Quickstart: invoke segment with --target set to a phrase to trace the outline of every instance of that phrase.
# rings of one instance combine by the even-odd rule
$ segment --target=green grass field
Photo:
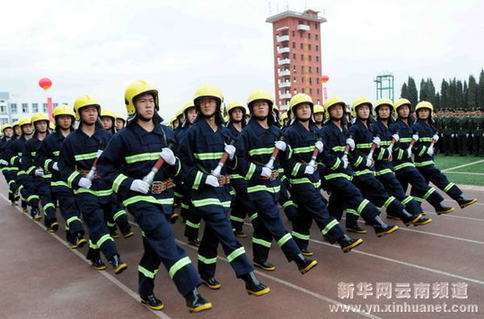
[[[454,167],[482,160],[484,158],[476,157],[445,156],[436,156],[436,164],[441,170],[450,169],[449,171],[445,172],[450,181],[454,182],[458,184],[475,185],[484,186],[484,162],[477,163],[472,165],[455,169],[451,169]]]

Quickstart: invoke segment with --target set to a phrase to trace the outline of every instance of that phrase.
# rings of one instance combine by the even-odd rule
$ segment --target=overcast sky
[[[484,1],[390,0],[354,1],[301,0],[281,1],[251,0],[237,1],[208,0],[200,1],[167,0],[65,1],[10,1],[2,6],[2,26],[0,30],[0,91],[8,91],[19,99],[40,101],[44,96],[37,83],[41,77],[51,77],[53,86],[49,93],[58,102],[66,101],[72,103],[76,96],[88,93],[94,95],[104,107],[124,112],[124,90],[130,81],[144,78],[160,89],[161,114],[167,118],[192,97],[197,86],[208,82],[222,87],[226,101],[237,100],[245,101],[250,91],[260,87],[274,92],[271,25],[265,22],[266,17],[288,9],[302,12],[306,7],[317,10],[329,21],[322,26],[323,73],[329,75],[328,94],[341,96],[349,102],[360,95],[375,99],[374,77],[381,72],[392,72],[396,78],[395,93],[398,98],[402,82],[411,74],[419,82],[421,77],[432,77],[439,88],[442,77],[455,77],[466,79],[471,72],[476,76],[484,64]]]

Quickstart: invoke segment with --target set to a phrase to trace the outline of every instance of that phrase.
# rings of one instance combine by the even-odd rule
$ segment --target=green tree
[[[441,104],[441,97],[439,93],[440,92],[437,92],[434,97],[434,101],[433,103],[435,110],[440,110],[442,109]]]
[[[418,102],[418,93],[415,81],[414,80],[412,77],[409,77],[408,80],[408,98],[409,100],[412,104],[414,107]]]
[[[478,85],[473,75],[470,75],[469,78],[468,82],[469,82],[468,86],[467,97],[467,103],[468,108],[472,109],[477,107],[478,95]]]
[[[440,106],[443,108],[447,108],[449,107],[448,102],[448,90],[449,86],[448,82],[444,79],[443,79],[441,84],[440,95]]]
[[[480,72],[478,88],[478,92],[477,97],[478,95],[478,101],[477,101],[479,109],[480,108],[484,108],[484,69]]]
[[[427,85],[428,84],[423,78],[420,83],[419,100],[420,101],[429,101],[429,99]]]
[[[463,85],[462,81],[458,80],[457,79],[456,86],[456,106],[459,108],[463,108],[465,107],[464,103],[465,101],[464,94]]]
[[[408,88],[406,83],[404,82],[401,88],[401,92],[400,97],[409,99],[408,91]]]

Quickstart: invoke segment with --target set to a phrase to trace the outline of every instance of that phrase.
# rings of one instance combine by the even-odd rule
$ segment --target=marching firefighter
[[[0,164],[1,170],[5,178],[9,188],[9,195],[8,197],[12,205],[16,205],[16,202],[18,199],[16,194],[17,190],[17,186],[15,181],[16,173],[18,172],[18,168],[14,166],[10,166],[8,160],[3,159],[3,153],[12,143],[16,139],[12,125],[8,124],[4,124],[1,128],[1,131],[3,135],[1,139],[0,150]]]
[[[409,184],[412,186],[411,191],[411,195],[420,202],[427,200],[434,208],[439,215],[453,212],[455,209],[442,204],[444,198],[437,192],[435,188],[429,186],[426,180],[416,168],[412,159],[412,150],[415,143],[419,138],[418,133],[410,126],[412,125],[410,117],[411,111],[411,104],[409,100],[403,98],[396,101],[394,106],[395,114],[398,117],[396,121],[390,125],[391,132],[398,135],[399,139],[393,148],[392,160],[395,173],[405,191]]]
[[[244,247],[237,241],[227,215],[231,202],[228,184],[230,180],[227,175],[227,168],[222,161],[222,157],[227,161],[227,165],[232,165],[235,160],[235,147],[230,144],[230,134],[227,128],[223,126],[221,108],[223,97],[221,90],[215,86],[207,85],[196,90],[194,100],[198,115],[194,123],[183,140],[180,149],[180,157],[184,165],[183,172],[183,178],[190,190],[190,195],[194,213],[202,218],[205,222],[205,227],[198,253],[198,268],[203,282],[211,289],[218,289],[222,286],[215,278],[215,272],[217,257],[217,247],[221,244],[229,262],[237,277],[245,281],[246,291],[250,294],[258,296],[266,294],[271,290],[256,279],[252,264],[248,260]]]
[[[39,221],[42,217],[39,210],[39,196],[33,193],[32,184],[32,177],[25,171],[25,167],[22,162],[22,158],[25,148],[26,142],[31,139],[33,132],[33,128],[31,122],[31,118],[24,118],[19,121],[19,126],[21,130],[21,134],[18,139],[14,140],[11,144],[7,145],[5,152],[3,154],[3,159],[8,161],[12,167],[17,167],[17,173],[15,177],[15,183],[18,187],[18,191],[22,200],[22,207],[24,212],[27,212],[27,205],[30,206],[30,213],[32,218]]]
[[[236,237],[243,238],[249,237],[243,231],[243,226],[246,216],[253,216],[256,212],[253,204],[248,197],[247,188],[247,181],[240,175],[234,172],[234,173],[230,175],[230,185],[234,188],[235,194],[231,204],[231,209],[230,218]],[[248,112],[245,105],[238,101],[233,101],[227,105],[227,111],[229,118],[227,126],[234,141],[237,140],[241,132],[246,125],[245,121],[245,117]]]
[[[337,97],[334,97],[327,100],[324,106],[326,117],[330,120],[323,126],[322,133],[324,147],[322,159],[324,166],[322,170],[324,186],[331,194],[329,200],[329,211],[336,219],[340,219],[344,207],[348,213],[362,216],[366,222],[373,226],[375,233],[379,237],[392,233],[398,229],[398,226],[389,225],[385,224],[379,215],[379,210],[368,200],[364,198],[359,190],[351,181],[352,171],[349,162],[352,158],[355,147],[355,142],[349,135],[344,118],[344,112],[346,104],[343,100]],[[358,225],[347,225],[355,228]],[[357,232],[361,233],[359,227]],[[347,230],[355,230],[351,228]]]
[[[188,256],[176,243],[169,221],[174,199],[173,182],[172,178],[180,173],[182,163],[168,146],[176,140],[171,129],[161,124],[162,119],[158,114],[159,108],[158,91],[146,81],[140,80],[131,83],[125,91],[125,99],[128,116],[127,127],[114,136],[99,161],[99,172],[106,184],[112,184],[115,191],[142,230],[144,253],[138,265],[139,291],[142,303],[155,310],[162,310],[165,306],[154,294],[154,281],[159,267],[162,262],[179,291],[185,298],[187,306],[192,313],[212,308],[212,304],[204,299],[199,292],[200,279]]]
[[[273,239],[277,242],[289,262],[295,262],[301,274],[305,274],[317,265],[317,261],[309,259],[304,256],[291,235],[284,227],[277,205],[281,188],[281,183],[279,175],[280,158],[289,154],[286,143],[281,140],[282,131],[275,125],[276,121],[273,115],[273,100],[271,95],[263,90],[256,90],[248,97],[248,107],[251,114],[251,118],[248,124],[241,134],[237,144],[237,165],[239,173],[248,181],[247,192],[257,211],[257,216],[251,220],[255,228],[252,239],[253,247],[254,264],[264,270],[270,271],[275,270],[275,266],[267,260]]]
[[[126,117],[120,114],[116,114],[115,124],[117,132],[118,131],[119,131],[125,127],[126,125]]]
[[[200,227],[201,217],[193,213],[193,209],[189,195],[190,191],[184,184],[183,180],[178,177],[175,179],[176,183],[175,196],[180,197],[181,214],[184,220],[185,226],[184,234],[188,241],[188,243],[196,247],[200,246],[200,241],[198,237]],[[188,101],[182,109],[182,113],[184,121],[175,132],[175,135],[178,147],[180,147],[182,141],[185,137],[188,130],[192,125],[197,116],[197,111],[193,101]]]
[[[295,120],[293,124],[284,131],[285,140],[290,150],[285,169],[292,187],[291,191],[292,197],[298,207],[299,213],[293,221],[293,230],[292,234],[302,251],[306,251],[310,236],[310,227],[313,219],[315,221],[325,239],[332,244],[338,241],[343,252],[348,252],[362,243],[362,239],[353,239],[348,236],[338,222],[329,213],[320,191],[321,182],[317,168],[317,163],[320,159],[324,146],[320,139],[320,131],[312,121],[313,103],[311,97],[305,94],[300,93],[293,96],[290,101],[290,108]]]
[[[113,200],[111,204],[111,208],[108,212],[105,217],[106,221],[110,234],[113,238],[117,238],[121,237],[117,234],[117,225],[125,239],[132,237],[134,234],[131,229],[126,212],[117,199],[115,194],[113,194]],[[102,109],[100,116],[102,124],[104,129],[114,135],[117,131],[116,125],[116,114],[110,110],[106,110]]]
[[[393,135],[389,127],[393,121],[392,115],[393,109],[393,104],[391,100],[385,98],[377,101],[375,105],[375,112],[377,120],[370,124],[370,129],[374,135],[379,136],[380,140],[380,146],[373,157],[375,162],[374,168],[377,179],[384,185],[385,189],[390,195],[394,197],[403,204],[408,212],[413,215],[417,215],[423,213],[420,203],[416,201],[413,197],[406,194],[402,186],[398,180],[393,170],[392,159],[392,154],[394,145],[399,139],[398,133]],[[387,218],[400,219],[400,216],[394,216],[387,210]],[[418,223],[424,223],[427,219],[429,223],[432,220],[425,217],[421,217]]]
[[[407,211],[405,206],[396,198],[387,192],[384,185],[376,178],[374,169],[375,159],[379,157],[375,154],[379,151],[381,140],[379,136],[373,134],[369,127],[372,122],[373,104],[366,98],[362,97],[355,100],[352,106],[352,114],[355,119],[355,123],[351,127],[349,131],[355,141],[356,147],[354,159],[352,163],[353,171],[353,178],[352,182],[359,188],[363,196],[379,207],[385,207],[388,214],[400,218],[405,225],[420,225],[429,223],[431,220],[427,219],[420,213],[413,214]],[[357,215],[350,214],[348,217],[350,227],[357,228]]]
[[[464,208],[475,203],[478,199],[470,199],[463,196],[463,192],[455,183],[449,182],[446,176],[435,166],[434,159],[434,145],[439,139],[439,135],[432,124],[433,106],[429,101],[422,101],[416,105],[415,111],[417,119],[412,127],[419,137],[417,143],[415,144],[413,152],[415,156],[414,164],[427,181],[431,182],[446,193],[459,204],[460,208]]]
[[[75,114],[72,106],[60,105],[54,109],[53,115],[55,122],[55,129],[53,133],[46,136],[42,142],[36,156],[36,160],[37,165],[43,168],[45,172],[49,171],[52,175],[50,185],[53,198],[59,202],[59,206],[60,212],[65,221],[66,238],[72,249],[83,247],[87,241],[84,237],[85,233],[80,215],[79,209],[76,203],[72,190],[65,181],[61,179],[58,162],[61,146],[66,137],[72,132],[75,119]]]
[[[105,222],[105,215],[112,214],[113,191],[110,185],[101,180],[96,172],[96,164],[99,156],[113,135],[102,128],[99,118],[100,104],[90,95],[82,95],[75,100],[74,107],[76,119],[80,121],[79,128],[67,136],[62,144],[58,166],[61,177],[73,190],[77,204],[86,223],[89,234],[89,249],[86,258],[91,261],[95,269],[102,270],[107,268],[101,259],[100,250],[112,266],[116,275],[128,268],[126,264],[122,262],[118,253],[114,239],[110,235]]]
[[[46,113],[36,113],[31,118],[32,125],[34,126],[34,132],[33,137],[26,142],[22,158],[22,164],[26,173],[31,176],[31,181],[27,187],[31,188],[31,193],[39,196],[44,214],[44,224],[46,227],[48,232],[57,232],[59,225],[56,216],[56,207],[53,201],[50,185],[52,175],[49,170],[44,170],[43,168],[36,160],[37,153],[43,141],[49,134],[49,119]]]
[[[322,129],[325,118],[324,115],[325,117],[324,107],[321,105],[314,105],[313,110],[314,108],[314,113],[313,117],[314,119],[314,123],[318,129]]]

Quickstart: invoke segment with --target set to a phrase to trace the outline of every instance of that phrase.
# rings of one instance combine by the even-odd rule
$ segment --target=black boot
[[[319,263],[315,260],[313,260],[305,257],[301,254],[298,254],[294,261],[297,265],[298,268],[302,275],[306,273],[316,266]]]
[[[425,225],[433,221],[432,220],[431,218],[427,218],[422,216],[417,222],[413,223],[414,226],[417,227],[415,226]]]
[[[21,203],[22,210],[24,213],[28,213],[28,203],[26,201],[22,200]]]
[[[357,224],[355,225],[348,225],[347,224],[346,229],[348,232],[352,232],[360,234],[366,234],[367,232],[368,231],[362,228]]]
[[[460,195],[458,199],[456,200],[460,207],[462,209],[475,203],[476,201],[477,203],[477,199],[473,199],[465,198],[464,196]]]
[[[354,239],[345,234],[344,237],[339,240],[338,241],[340,245],[342,251],[345,253],[349,252],[352,249],[362,244],[364,240],[360,239]]]
[[[30,213],[32,218],[33,219],[37,221],[38,220],[42,219],[41,213],[40,212],[38,208],[36,207],[31,207]]]
[[[304,256],[313,256],[314,254],[315,253],[311,251],[306,248],[301,248],[301,251]]]
[[[197,287],[196,287],[191,291],[185,295],[186,304],[190,312],[198,312],[210,309],[212,308],[212,304],[206,300],[201,296],[199,291]]]
[[[162,310],[164,307],[163,303],[153,294],[151,294],[147,296],[141,296],[141,303],[142,303],[146,305],[151,309],[156,310]]]
[[[420,220],[423,216],[420,214],[413,215],[408,212],[407,210],[403,209],[401,213],[401,219],[403,223],[407,226],[414,224]]]
[[[109,262],[112,266],[115,274],[119,274],[123,272],[126,268],[127,270],[127,264],[123,263],[121,260],[119,255],[118,254],[114,254],[109,260]]]
[[[82,233],[80,232],[79,232],[73,235],[73,241],[74,245],[70,247],[72,248],[81,248],[87,243],[87,239],[84,238]]]
[[[439,203],[435,208],[436,212],[438,215],[451,213],[456,210],[452,207],[446,206],[441,203]]]
[[[246,238],[249,236],[241,230],[234,230],[234,233],[237,238]]]
[[[250,272],[250,273],[244,275],[240,278],[244,280],[246,289],[249,295],[260,296],[264,295],[270,292],[270,288],[266,286],[257,279],[254,272]]]
[[[254,266],[255,266],[263,270],[268,271],[272,271],[276,270],[276,266],[266,261],[258,261],[254,260]]]
[[[95,269],[100,270],[105,270],[107,268],[106,266],[101,259],[100,256],[98,257],[94,257],[96,258],[91,259],[92,265]]]
[[[215,277],[213,277],[201,276],[202,282],[205,285],[209,288],[214,290],[222,288],[221,287],[221,283],[216,280]]]
[[[193,245],[191,246],[199,247],[201,242],[198,238],[194,237],[196,238],[188,238],[188,244]]]
[[[377,236],[380,237],[392,233],[398,229],[398,226],[390,225],[385,224],[385,223],[378,214],[374,219],[374,229]]]

